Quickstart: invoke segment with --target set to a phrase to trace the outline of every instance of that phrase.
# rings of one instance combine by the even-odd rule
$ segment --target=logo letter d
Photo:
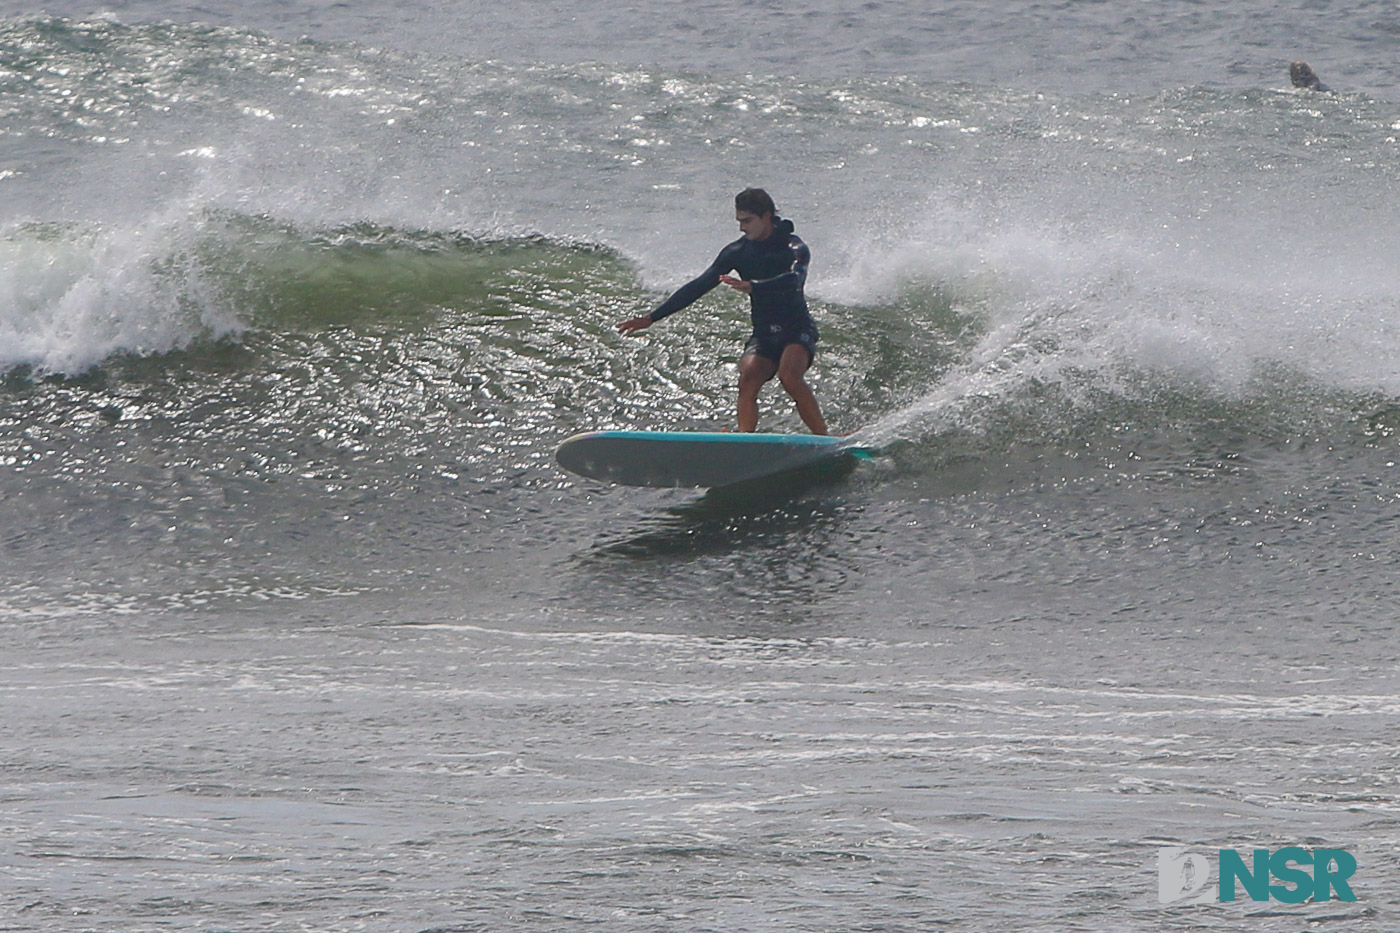
[[[1189,853],[1185,848],[1163,848],[1158,850],[1159,900],[1160,904],[1189,903],[1212,903],[1211,892],[1208,888],[1209,878],[1209,864],[1205,856],[1198,853]]]

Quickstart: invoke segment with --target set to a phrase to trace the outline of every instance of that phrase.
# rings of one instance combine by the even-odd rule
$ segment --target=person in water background
[[[722,249],[715,261],[700,275],[681,287],[652,312],[617,323],[617,329],[624,335],[634,334],[691,304],[722,283],[749,296],[753,331],[740,358],[737,412],[739,431],[752,432],[758,428],[758,393],[775,375],[793,400],[800,417],[814,434],[828,434],[818,401],[803,377],[814,361],[818,332],[805,300],[804,289],[811,252],[794,231],[794,223],[779,216],[772,197],[762,188],[747,188],[735,197],[735,214],[742,236]]]
[[[1291,83],[1295,88],[1306,89],[1323,92],[1331,92],[1332,89],[1322,83],[1319,77],[1308,63],[1304,61],[1295,61],[1290,64],[1289,69]]]

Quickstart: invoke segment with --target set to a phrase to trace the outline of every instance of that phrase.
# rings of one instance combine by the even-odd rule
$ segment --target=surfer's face
[[[773,229],[773,214],[767,214],[761,215],[741,210],[736,212],[736,219],[745,238],[755,241],[765,240],[771,236]]]

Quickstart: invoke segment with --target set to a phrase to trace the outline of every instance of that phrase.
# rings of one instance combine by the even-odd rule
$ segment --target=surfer
[[[1297,88],[1331,93],[1331,89],[1322,83],[1317,75],[1310,65],[1304,61],[1293,61],[1289,67],[1290,80],[1293,86]]]
[[[779,216],[772,198],[764,189],[748,188],[735,197],[736,218],[743,236],[725,247],[707,270],[675,292],[653,312],[617,323],[620,334],[631,335],[686,307],[722,283],[750,297],[753,331],[740,358],[737,415],[740,432],[755,432],[758,426],[758,391],[775,376],[794,401],[798,413],[813,434],[828,434],[819,404],[803,376],[813,363],[818,331],[808,309],[803,290],[810,258],[809,249],[794,232],[794,223]]]

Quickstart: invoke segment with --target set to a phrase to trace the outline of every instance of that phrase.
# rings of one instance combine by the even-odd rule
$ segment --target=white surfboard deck
[[[807,435],[748,433],[605,431],[579,434],[564,441],[556,451],[556,459],[563,468],[586,477],[624,485],[659,487],[713,487],[729,485],[846,457],[868,457],[871,452],[849,438]]]

